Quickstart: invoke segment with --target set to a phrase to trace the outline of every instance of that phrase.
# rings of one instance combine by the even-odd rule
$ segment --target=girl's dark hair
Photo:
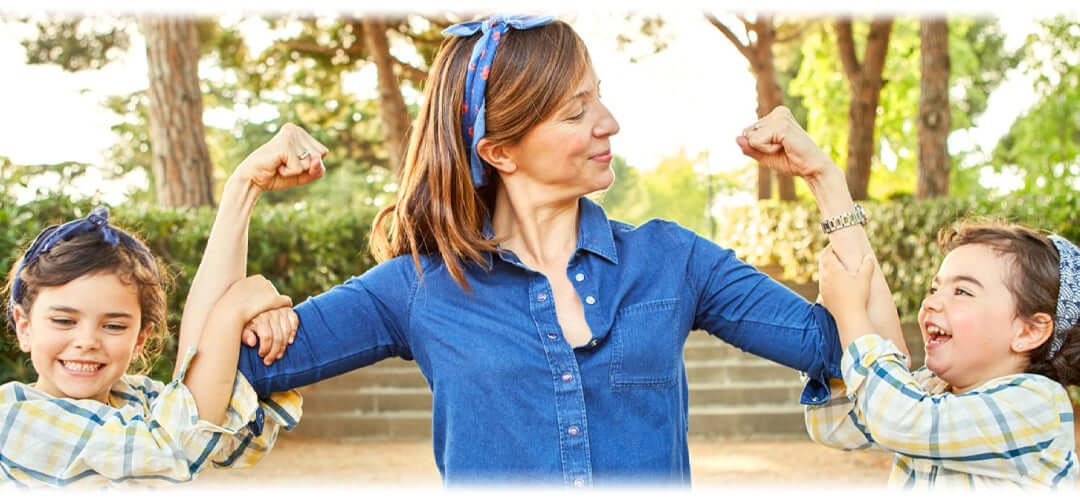
[[[944,254],[963,245],[984,245],[1009,258],[1013,264],[1012,272],[1005,282],[1017,305],[1017,315],[1030,323],[1035,313],[1044,313],[1056,319],[1056,313],[1060,279],[1058,250],[1046,235],[1025,227],[995,219],[982,218],[960,221],[939,231],[938,244]],[[1073,325],[1066,333],[1064,344],[1051,360],[1046,359],[1051,346],[1049,339],[1037,348],[1029,351],[1029,364],[1025,372],[1046,376],[1064,385],[1080,385],[1080,325]]]
[[[126,242],[124,237],[114,246],[105,242],[100,232],[90,231],[58,243],[23,270],[20,276],[24,292],[18,304],[26,313],[30,311],[41,287],[61,286],[82,276],[106,273],[115,274],[123,283],[136,286],[141,310],[140,333],[150,324],[154,324],[139,354],[133,361],[133,373],[146,373],[161,350],[163,341],[167,334],[166,314],[167,304],[165,289],[167,275],[163,269],[143,251]],[[10,297],[16,273],[22,260],[20,257],[9,271],[4,296]],[[116,232],[125,232],[115,226],[111,226]],[[4,300],[5,307],[10,307],[10,301]]]

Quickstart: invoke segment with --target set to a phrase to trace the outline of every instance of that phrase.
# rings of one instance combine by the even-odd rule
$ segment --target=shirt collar
[[[614,264],[618,264],[617,250],[615,244],[611,224],[602,207],[586,197],[581,197],[579,203],[579,231],[577,249],[585,250],[604,258]]]

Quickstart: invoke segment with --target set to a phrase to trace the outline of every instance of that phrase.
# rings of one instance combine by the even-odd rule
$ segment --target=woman
[[[260,394],[309,384],[394,356],[417,361],[433,392],[433,438],[437,465],[447,484],[512,481],[587,486],[635,481],[689,483],[687,384],[681,350],[691,329],[702,329],[742,349],[808,373],[810,380],[801,400],[808,404],[829,399],[828,378],[839,376],[836,328],[824,308],[806,301],[711,242],[675,224],[657,219],[636,227],[608,219],[600,207],[583,196],[612,184],[610,139],[620,126],[600,100],[599,84],[583,42],[567,24],[547,18],[501,17],[454,26],[433,64],[403,170],[398,199],[376,217],[370,243],[380,265],[296,307],[300,325],[293,344],[279,361],[280,343],[267,350],[243,349],[239,368]],[[263,180],[246,182],[255,191],[298,173],[310,176],[312,156],[289,167],[266,161]],[[860,259],[865,250],[854,241],[833,240],[842,255]],[[278,158],[308,157],[300,147]],[[828,218],[852,207],[824,212]]]

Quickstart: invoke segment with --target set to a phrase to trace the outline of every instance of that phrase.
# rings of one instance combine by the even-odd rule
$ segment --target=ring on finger
[[[759,123],[755,123],[751,128],[752,131],[755,131],[761,128],[761,124]]]
[[[310,156],[310,152],[306,150],[298,154],[298,158],[301,160],[303,160]]]

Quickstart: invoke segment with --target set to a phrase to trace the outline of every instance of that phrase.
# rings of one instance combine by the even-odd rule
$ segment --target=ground
[[[439,487],[440,479],[435,465],[430,441],[336,441],[282,436],[271,453],[253,468],[245,470],[207,470],[192,484],[204,487],[227,485],[233,487],[256,486],[260,487],[316,485],[321,486],[375,486]],[[805,441],[720,442],[699,439],[689,441],[693,482],[698,487],[760,486],[777,487],[795,487],[809,485],[825,485],[885,486],[892,455],[878,451],[840,451]]]

